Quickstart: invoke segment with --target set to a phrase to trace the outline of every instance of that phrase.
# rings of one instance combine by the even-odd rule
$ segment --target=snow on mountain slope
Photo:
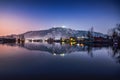
[[[23,34],[25,38],[53,38],[60,39],[62,37],[63,38],[76,37],[87,36],[88,32],[88,31],[74,30],[73,30],[69,28],[55,27],[57,28],[51,28],[47,30],[32,31],[27,32]],[[96,32],[93,32],[93,36],[103,36],[101,37],[106,36],[104,34]]]

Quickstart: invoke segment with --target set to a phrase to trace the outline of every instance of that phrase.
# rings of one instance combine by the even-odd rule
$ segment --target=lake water
[[[58,43],[51,44],[45,43],[32,43],[18,44],[10,43],[8,44],[0,44],[0,76],[9,77],[13,77],[13,78],[17,76],[18,77],[39,77],[47,78],[45,77],[56,78],[67,78],[86,77],[96,77],[115,78],[119,78],[120,72],[120,50],[117,48],[111,47],[107,45],[99,45],[101,44],[95,45],[89,45],[79,44],[75,45],[63,44],[62,45]]]

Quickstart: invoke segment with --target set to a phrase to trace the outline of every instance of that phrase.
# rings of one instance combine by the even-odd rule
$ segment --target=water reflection
[[[120,63],[120,47],[118,46],[112,46],[108,44],[75,44],[69,43],[71,44],[59,43],[51,43],[53,44],[49,43],[44,43],[32,42],[34,43],[28,42],[30,43],[20,43],[22,44],[16,43],[11,43],[1,44],[3,45],[14,46],[12,47],[18,46],[24,48],[28,50],[36,51],[40,51],[47,52],[55,56],[57,55],[64,56],[68,54],[71,54],[75,52],[86,52],[91,58],[95,56],[94,55],[93,52],[97,50],[102,50],[100,49],[105,48],[109,50],[108,52],[111,56],[117,63]]]
[[[117,63],[120,63],[120,47],[118,46],[112,46],[114,47],[110,47],[111,54],[114,59],[115,59]]]
[[[94,44],[88,44],[90,45],[82,44],[78,44],[74,45],[66,44],[55,43],[51,44],[45,43],[30,43],[16,44],[12,43],[14,44],[11,43],[10,44],[6,44],[6,45],[13,46],[17,46],[25,48],[29,50],[42,51],[46,51],[52,54],[57,54],[55,55],[59,54],[57,55],[62,54],[69,54],[74,52],[78,52],[82,51],[87,52],[87,53],[92,55],[92,51],[95,50],[93,51],[98,50],[104,47],[108,48],[110,46],[108,45]]]
[[[32,42],[34,43],[28,42],[30,43],[20,43],[22,44],[14,43],[0,44],[0,67],[0,74],[5,76],[8,75],[12,74],[12,76],[21,75],[37,75],[41,77],[43,75],[47,75],[54,76],[52,75],[59,76],[67,75],[70,76],[74,76],[79,75],[77,76],[87,75],[92,76],[90,75],[96,76],[96,75],[101,77],[102,76],[111,76],[111,75],[116,77],[117,76],[120,74],[120,50],[119,46],[114,46],[107,44],[73,44],[53,43],[52,44],[44,43]]]

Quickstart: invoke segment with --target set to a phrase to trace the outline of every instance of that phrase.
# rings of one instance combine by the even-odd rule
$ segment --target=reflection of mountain
[[[24,44],[19,44],[19,46],[23,47],[29,50],[41,51],[48,52],[52,54],[68,54],[76,52],[82,52],[86,51],[92,58],[93,54],[93,51],[102,49],[104,47],[105,48],[109,48],[110,50],[109,51],[111,52],[108,52],[112,54],[110,55],[115,59],[117,63],[120,63],[120,47],[114,47],[110,45],[106,44],[95,44],[80,46],[81,45],[77,46],[79,45],[69,46],[71,45],[67,44],[62,45],[58,43],[56,44],[57,43],[51,44],[49,44],[45,43],[47,44],[43,43],[26,43]],[[11,46],[15,46],[10,44],[9,44]]]
[[[109,47],[109,45],[104,45],[106,44],[102,45],[104,44],[93,44],[87,45],[89,44],[84,45],[86,44],[81,44],[72,46],[69,44],[65,44],[61,45],[60,43],[55,43],[51,44],[45,43],[40,43],[34,42],[36,43],[25,43],[21,44],[23,43],[20,44],[10,43],[4,45],[13,46],[19,46],[25,48],[29,50],[39,51],[48,52],[52,54],[69,54],[75,52],[88,52],[86,53],[91,54],[93,51],[102,49],[104,47]]]
[[[79,51],[87,51],[87,47],[73,46],[68,45],[66,44],[67,45],[53,44],[26,44],[25,43],[24,48],[30,49],[28,50],[33,50],[46,51],[53,54],[55,53],[56,54],[63,54],[63,53],[67,54],[68,52],[68,54],[72,52]]]
[[[92,46],[82,46],[74,45],[76,46],[71,46],[68,44],[60,45],[59,43],[49,44],[45,43],[47,44],[43,43],[37,43],[39,44],[35,43],[27,43],[21,46],[27,49],[32,50],[44,51],[48,52],[52,54],[64,54],[62,53],[67,54],[74,52],[85,51],[89,52],[87,53],[91,52],[92,50],[96,50],[101,48],[92,48]]]
[[[62,36],[63,38],[66,37],[64,38],[69,37],[74,37],[87,36],[88,32],[87,31],[73,30],[68,28],[64,28],[58,27],[57,28],[53,28],[46,30],[34,31],[30,31],[23,34],[25,37],[26,38],[37,38],[35,37],[39,38],[37,37],[42,38],[50,38],[48,37],[55,38],[59,38],[59,40]],[[104,34],[96,32],[94,32],[93,35],[96,36],[106,36]]]
[[[81,44],[85,46],[77,45],[71,46],[68,44],[60,45],[62,44],[56,43],[52,44],[44,43],[39,43],[35,42],[37,43],[26,43],[20,44],[10,43],[0,44],[2,45],[6,45],[14,47],[18,46],[26,49],[35,51],[46,52],[54,55],[58,55],[56,54],[63,56],[64,54],[68,54],[76,52],[87,52],[89,56],[90,55],[92,57],[94,56],[94,52],[95,50],[99,50],[103,48],[107,48],[109,54],[111,54],[111,58],[112,56],[114,60],[118,63],[120,63],[120,47],[114,47],[110,45],[106,44],[86,44],[88,45],[83,44]]]

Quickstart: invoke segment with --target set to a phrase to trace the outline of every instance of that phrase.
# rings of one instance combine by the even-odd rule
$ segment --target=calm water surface
[[[0,76],[13,76],[20,75],[25,76],[29,75],[46,76],[69,76],[80,76],[82,75],[87,76],[85,75],[92,76],[113,76],[118,77],[120,73],[120,53],[119,49],[107,46],[108,45],[100,46],[102,45],[97,45],[87,46],[82,44],[71,46],[69,44],[65,44],[61,45],[58,43],[51,44],[43,43],[32,43],[18,44],[14,44],[10,43],[12,44],[0,44]]]

